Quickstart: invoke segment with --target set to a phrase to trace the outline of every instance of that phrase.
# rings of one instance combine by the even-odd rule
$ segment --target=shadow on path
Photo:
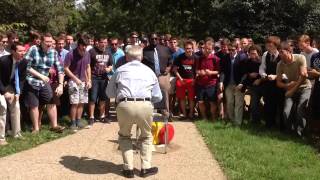
[[[122,176],[121,172],[122,168],[121,164],[118,165],[111,162],[103,161],[86,157],[67,156],[63,156],[62,158],[61,156],[60,164],[61,164],[65,167],[73,171],[84,174],[108,174],[110,173]]]

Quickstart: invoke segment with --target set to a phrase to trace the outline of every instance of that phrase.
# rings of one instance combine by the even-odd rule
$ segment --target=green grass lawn
[[[33,134],[29,131],[22,132],[24,139],[18,140],[20,139],[15,139],[11,137],[7,137],[7,140],[9,144],[5,146],[0,146],[0,157],[2,157],[22,151],[32,148],[44,143],[63,137],[72,133],[73,132],[66,128],[63,133],[60,133],[50,132],[48,122],[44,122],[42,126],[41,131],[37,134]],[[68,119],[67,118],[63,118],[59,123],[64,126],[67,127],[68,123]]]
[[[246,180],[250,179],[255,180],[268,179],[286,179],[290,180],[301,179],[309,179],[320,180],[320,157],[318,152],[312,146],[305,143],[300,139],[288,136],[276,131],[267,130],[263,128],[249,125],[245,125],[241,128],[218,122],[213,124],[213,123],[206,121],[197,121],[196,124],[206,143],[211,151],[222,167],[228,179],[242,179]]]

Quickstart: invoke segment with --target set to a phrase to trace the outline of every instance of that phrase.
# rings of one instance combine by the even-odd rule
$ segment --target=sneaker
[[[82,124],[81,120],[76,120],[76,126],[80,129],[82,129],[86,127]]]
[[[101,118],[101,121],[104,123],[110,124],[111,122],[109,118],[105,117]]]
[[[19,131],[15,136],[12,136],[16,139],[21,139],[21,140],[25,139]]]
[[[58,133],[62,133],[65,128],[65,127],[57,125],[57,126],[50,128],[50,132],[51,131]]]
[[[6,140],[4,139],[0,139],[0,146],[4,146],[8,144]]]
[[[93,126],[95,120],[93,119],[95,118],[89,118],[88,124],[85,128],[89,129],[90,128]]]
[[[73,132],[77,132],[78,130],[78,128],[76,124],[75,123],[71,123],[73,124],[70,126],[70,128]]]

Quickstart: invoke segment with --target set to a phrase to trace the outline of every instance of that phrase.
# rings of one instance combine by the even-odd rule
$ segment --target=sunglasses
[[[112,47],[113,46],[119,45],[115,43],[111,43]]]

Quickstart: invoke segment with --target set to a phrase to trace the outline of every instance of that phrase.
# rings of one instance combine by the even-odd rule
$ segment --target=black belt
[[[123,98],[119,100],[119,102],[128,101],[151,101],[151,98]]]

